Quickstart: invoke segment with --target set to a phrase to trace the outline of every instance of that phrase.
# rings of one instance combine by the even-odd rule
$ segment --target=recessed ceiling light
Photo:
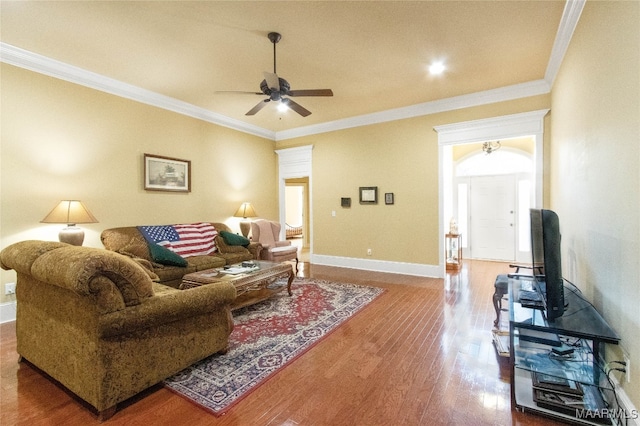
[[[434,62],[428,67],[430,74],[435,75],[439,75],[443,73],[445,69],[445,68],[444,64],[440,61],[436,62]]]

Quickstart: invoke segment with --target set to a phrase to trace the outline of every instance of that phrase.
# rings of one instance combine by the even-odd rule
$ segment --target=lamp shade
[[[247,202],[245,202],[241,204],[241,205],[234,215],[234,217],[240,217],[244,218],[253,217],[257,217],[257,215],[251,203]]]
[[[98,221],[84,205],[81,201],[75,200],[62,200],[40,223],[64,223],[70,225],[81,223],[97,223]]]
[[[97,219],[91,214],[81,201],[75,200],[62,200],[40,223],[66,223],[68,226],[59,232],[59,241],[78,246],[82,245],[84,238],[84,231],[74,225],[78,223],[98,223]]]

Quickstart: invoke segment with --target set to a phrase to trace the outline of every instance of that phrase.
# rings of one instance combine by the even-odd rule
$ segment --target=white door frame
[[[312,156],[313,144],[299,147],[283,149],[274,151],[278,154],[279,169],[278,184],[279,200],[278,198],[279,210],[279,221],[282,225],[280,239],[286,239],[286,233],[285,224],[286,218],[285,214],[286,210],[285,197],[286,179],[299,178],[308,177],[309,183],[308,182],[309,228],[309,241],[310,253],[313,253],[313,230],[312,185]]]
[[[444,271],[444,248],[445,218],[450,217],[451,205],[451,189],[453,178],[451,147],[455,145],[526,136],[532,136],[534,140],[534,159],[535,206],[542,206],[543,194],[543,153],[544,131],[544,118],[550,109],[544,109],[529,112],[456,123],[433,127],[438,134],[439,178],[439,252],[439,266]]]

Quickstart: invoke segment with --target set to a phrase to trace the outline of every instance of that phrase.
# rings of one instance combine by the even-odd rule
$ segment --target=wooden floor
[[[157,386],[120,405],[117,413],[105,424],[148,425],[529,425],[557,425],[553,421],[511,410],[507,361],[498,358],[491,342],[491,331],[495,315],[491,299],[495,275],[509,271],[506,263],[466,261],[462,270],[442,280],[301,264],[299,275],[329,280],[364,284],[386,288],[385,294],[306,353],[250,394],[225,415],[218,418],[170,391]],[[99,424],[96,416],[68,392],[26,363],[17,363],[15,323],[0,324],[1,385],[0,425],[86,425]]]

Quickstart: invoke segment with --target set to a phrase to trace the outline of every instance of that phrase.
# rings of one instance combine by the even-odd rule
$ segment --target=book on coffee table
[[[220,272],[227,274],[235,275],[244,273],[248,273],[259,269],[259,267],[255,266],[257,267],[231,267],[222,269]]]

